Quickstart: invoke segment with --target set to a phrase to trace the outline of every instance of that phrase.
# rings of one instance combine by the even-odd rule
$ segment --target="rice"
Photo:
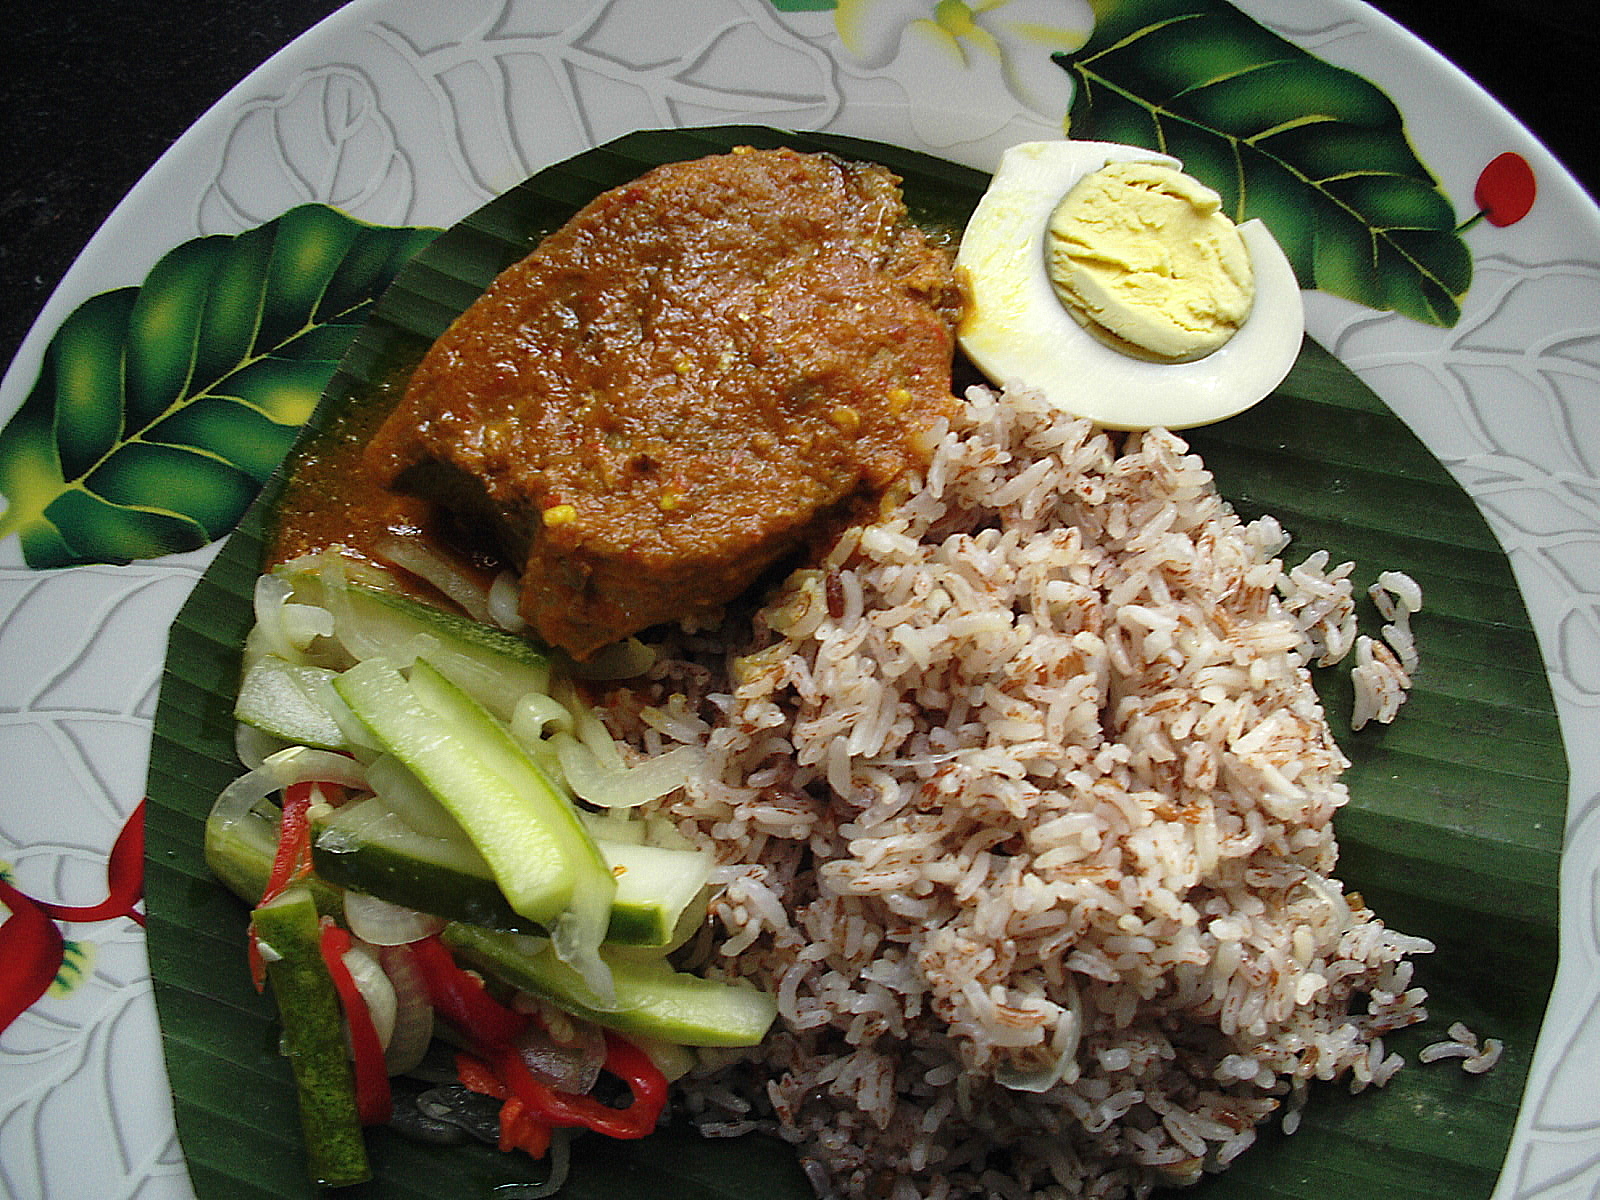
[[[613,730],[642,748],[700,744],[704,769],[651,812],[716,853],[725,889],[712,908],[723,936],[709,971],[749,979],[777,996],[781,1021],[754,1058],[710,1066],[689,1079],[689,1110],[707,1132],[771,1128],[795,1145],[818,1193],[851,1196],[1137,1196],[1230,1163],[1275,1112],[1296,1125],[1309,1080],[1346,1079],[1354,1089],[1383,1083],[1399,1065],[1382,1036],[1427,1016],[1407,958],[1432,946],[1391,931],[1331,875],[1338,855],[1330,818],[1346,800],[1341,755],[1312,688],[1307,664],[1354,648],[1348,570],[1316,559],[1286,572],[1282,531],[1270,520],[1245,526],[1218,495],[1204,466],[1171,432],[1113,435],[1055,412],[1036,397],[972,389],[902,504],[842,536],[819,565],[794,573],[756,616],[749,638],[729,649],[714,631],[688,632],[647,689],[609,698]],[[1389,646],[1371,641],[1367,660],[1388,668]]]
[[[1449,1027],[1447,1040],[1435,1041],[1418,1052],[1418,1062],[1430,1063],[1452,1058],[1461,1060],[1461,1069],[1470,1074],[1485,1074],[1497,1064],[1504,1047],[1499,1039],[1487,1038],[1480,1047],[1478,1035],[1458,1020]]]

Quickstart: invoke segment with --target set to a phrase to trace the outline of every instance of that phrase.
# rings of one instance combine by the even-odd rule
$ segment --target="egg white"
[[[1261,401],[1283,379],[1299,354],[1304,328],[1302,297],[1292,267],[1265,225],[1254,219],[1238,227],[1252,263],[1256,289],[1250,314],[1230,340],[1207,356],[1190,362],[1155,362],[1120,353],[1083,328],[1059,301],[1049,277],[1045,239],[1051,214],[1066,192],[1083,177],[1116,160],[1151,162],[1182,169],[1179,160],[1142,148],[1094,141],[1029,142],[1009,148],[963,234],[956,261],[967,291],[967,305],[957,337],[968,358],[997,386],[1036,389],[1059,408],[1112,429],[1185,428],[1226,419]]]

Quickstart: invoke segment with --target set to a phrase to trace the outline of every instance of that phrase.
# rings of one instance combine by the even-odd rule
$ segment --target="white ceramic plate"
[[[257,69],[179,140],[114,212],[63,281],[0,386],[0,415],[23,404],[55,328],[89,296],[140,281],[164,252],[200,234],[241,232],[312,200],[383,225],[447,225],[539,168],[632,129],[739,121],[828,130],[906,145],[985,169],[1014,141],[1059,135],[1072,83],[1022,31],[1028,22],[1083,33],[1092,24],[1086,5],[1004,0],[979,12],[977,34],[937,28],[917,0],[846,0],[837,11],[783,11],[770,0],[672,0],[528,0],[357,0]],[[1540,186],[1534,211],[1512,226],[1476,225],[1465,234],[1476,271],[1459,324],[1444,330],[1312,292],[1307,296],[1310,331],[1351,366],[1408,422],[1482,506],[1514,565],[1546,659],[1571,763],[1559,977],[1498,1196],[1545,1200],[1600,1195],[1600,1113],[1592,1099],[1600,1068],[1600,413],[1600,211],[1525,130],[1435,53],[1354,0],[1248,0],[1239,7],[1284,37],[1375,82],[1399,105],[1415,148],[1448,195],[1465,205],[1486,162],[1504,150],[1524,156]],[[106,857],[141,797],[166,629],[216,547],[122,566],[30,570],[13,536],[0,543],[0,861],[21,892],[60,905],[94,905],[106,895]],[[127,916],[61,922],[71,975],[0,1031],[0,1196],[189,1196],[168,1100],[141,927]]]

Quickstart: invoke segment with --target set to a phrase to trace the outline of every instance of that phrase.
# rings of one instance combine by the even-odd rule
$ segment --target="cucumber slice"
[[[258,904],[269,880],[278,837],[278,823],[266,816],[253,813],[230,821],[210,814],[204,828],[204,856],[209,869],[239,898],[252,907]],[[342,894],[329,883],[312,876],[301,884],[310,890],[321,913],[337,917],[342,914]]]
[[[309,1173],[316,1184],[332,1187],[347,1186],[369,1180],[371,1172],[359,1119],[353,1073],[349,1063],[338,998],[319,951],[320,926],[316,905],[308,888],[293,887],[253,912],[252,921],[266,964],[266,974],[284,1026],[284,1039],[296,1088]]]
[[[658,1039],[679,1045],[738,1047],[758,1044],[777,1015],[775,999],[748,985],[711,980],[673,970],[663,958],[638,959],[602,947],[601,955],[611,971],[616,997],[612,1004],[595,995],[576,972],[559,960],[550,944],[540,939],[452,923],[442,936],[461,959],[517,989],[540,995],[568,1012],[620,1032]]]
[[[371,797],[314,818],[313,859],[317,875],[327,882],[448,919],[510,932],[543,933],[546,929],[513,911],[495,882],[490,867],[469,843],[424,835],[411,828],[378,797]],[[597,838],[596,843],[617,882],[605,941],[635,946],[665,949],[675,945],[705,918],[709,857],[699,852],[610,843]]]
[[[232,892],[253,907],[259,902],[269,879],[278,837],[278,826],[265,817],[253,813],[233,819],[221,819],[214,810],[206,821],[204,831],[204,856],[208,867]]]
[[[324,749],[343,750],[349,747],[339,723],[317,696],[335,678],[336,672],[321,667],[292,663],[275,655],[265,654],[256,659],[245,669],[234,708],[236,719],[288,742]]]
[[[544,927],[513,910],[501,891],[487,862],[471,843],[420,834],[386,806],[380,797],[371,797],[314,817],[312,851],[315,874],[333,885],[367,893],[392,903],[450,919],[518,932],[542,933]]]
[[[514,911],[547,928],[567,910],[586,875],[603,874],[607,904],[614,889],[591,841],[583,834],[567,801],[531,766],[496,720],[423,662],[414,665],[412,678],[426,682],[432,703],[427,703],[395,668],[379,658],[352,666],[334,682],[335,689],[385,750],[409,768],[455,818],[482,855]]]
[[[580,971],[591,988],[603,996],[610,993],[610,975],[596,953],[607,932],[617,882],[580,819],[577,810],[500,722],[423,658],[411,670],[410,683],[415,695],[440,724],[471,745],[486,767],[539,810],[548,836],[561,852],[573,883],[565,909],[553,921],[522,908],[506,886],[500,863],[466,821],[460,823],[489,862],[514,909],[546,926],[559,957]]]
[[[387,655],[424,656],[443,674],[502,720],[509,720],[519,698],[529,692],[546,692],[549,685],[550,655],[524,639],[382,587],[345,578],[342,570],[287,569],[286,573],[297,601],[319,604],[334,616],[335,636],[357,660]]]
[[[614,944],[670,949],[681,944],[705,918],[709,889],[711,855],[695,850],[679,850],[640,844],[595,839],[617,882],[606,942]]]

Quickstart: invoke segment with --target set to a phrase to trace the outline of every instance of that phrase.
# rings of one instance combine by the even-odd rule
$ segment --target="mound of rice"
[[[1310,1079],[1381,1083],[1400,1065],[1381,1037],[1426,1017],[1406,956],[1432,947],[1391,931],[1331,876],[1338,853],[1329,819],[1346,799],[1344,767],[1307,674],[1313,620],[1285,605],[1281,534],[1270,520],[1246,527],[1218,495],[1203,464],[1170,432],[1110,436],[1024,395],[999,396],[974,388],[905,503],[840,539],[821,566],[795,573],[756,617],[754,640],[722,660],[684,654],[661,664],[652,690],[612,699],[610,720],[646,751],[683,743],[705,747],[703,772],[656,811],[717,854],[726,889],[713,910],[725,932],[712,970],[752,980],[780,998],[780,1023],[757,1056],[692,1078],[690,1107],[708,1133],[770,1127],[795,1144],[819,1193],[863,1197],[1132,1196],[1227,1165],[1276,1111],[1292,1126]]]

